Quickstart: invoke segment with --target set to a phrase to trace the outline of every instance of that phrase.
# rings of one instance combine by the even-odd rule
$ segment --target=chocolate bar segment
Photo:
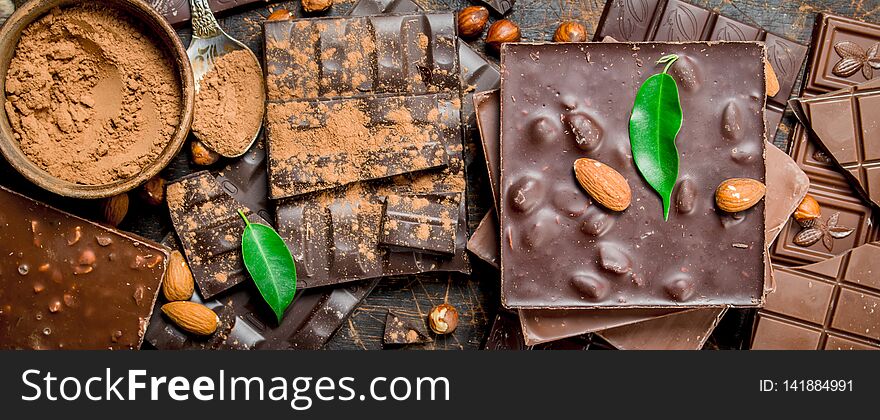
[[[148,0],[148,3],[161,14],[165,17],[168,22],[173,25],[177,25],[189,21],[191,17],[190,0]],[[256,3],[267,3],[272,0],[206,0],[211,10],[215,13],[221,12],[245,5]]]
[[[650,43],[536,44],[510,44],[503,46],[501,173],[502,297],[505,307],[521,309],[564,309],[599,308],[757,306],[762,302],[764,279],[764,202],[734,216],[715,210],[714,191],[724,179],[743,177],[765,182],[763,109],[764,99],[764,46],[758,43],[719,43],[665,44]],[[707,75],[724,73],[731,76],[709,84],[700,77],[678,79],[682,87],[682,108],[686,120],[678,137],[678,151],[682,157],[674,201],[686,203],[671,210],[669,220],[664,222],[661,200],[634,166],[628,132],[630,111],[640,84],[655,72],[649,71],[662,55],[679,54],[678,70]],[[615,168],[627,180],[633,192],[631,209],[613,213],[593,203],[571,174],[574,160],[588,156]],[[592,98],[614,98],[610,100],[589,100],[577,92],[590,92]]]
[[[795,243],[795,238],[803,229],[794,219],[790,219],[779,234],[779,238],[771,248],[771,258],[775,264],[794,266],[818,262],[842,254],[851,249],[880,238],[880,227],[874,222],[876,210],[861,200],[859,195],[825,152],[818,148],[814,141],[810,139],[802,124],[797,124],[791,138],[790,155],[809,178],[810,182],[809,194],[818,202],[822,215],[821,221],[826,222],[833,216],[837,219],[836,226],[854,230],[851,234],[841,238],[832,238],[830,242],[819,241],[809,245]]]
[[[795,106],[798,115],[815,136],[824,150],[829,152],[828,156],[844,170],[862,197],[880,207],[880,142],[876,141],[880,133],[880,79],[868,83],[876,86],[861,85],[818,97],[797,99]]]
[[[304,291],[298,291],[293,301],[279,325],[273,313],[253,283],[243,284],[216,298],[204,300],[196,293],[191,300],[206,305],[218,314],[220,325],[216,333],[206,337],[194,336],[183,331],[169,321],[156,309],[146,333],[146,341],[159,350],[182,350],[205,349],[216,350],[291,349],[314,350],[320,349],[344,323],[348,317],[378,283],[378,279],[334,288]],[[171,247],[178,247],[177,241],[172,234],[162,242]],[[166,303],[160,298],[157,308]]]
[[[391,195],[386,198],[382,218],[382,226],[380,232],[379,243],[394,249],[404,249],[451,254],[455,253],[455,240],[461,196],[457,194],[429,194],[425,195]]]
[[[500,311],[496,316],[484,346],[484,350],[588,350],[592,347],[591,335],[589,334],[573,337],[537,345],[527,345],[524,340],[517,315],[509,312]]]
[[[880,77],[880,72],[877,68],[877,49],[880,42],[880,25],[826,13],[820,13],[817,17],[812,36],[812,50],[807,68],[808,70],[802,92],[806,94],[819,94],[841,89]],[[874,57],[869,54],[873,50]]]
[[[0,266],[0,349],[139,349],[167,266],[168,249],[147,240],[70,215],[11,191],[0,186],[0,250],[4,258]]]
[[[710,335],[726,312],[726,308],[716,308],[687,311],[683,313],[601,331],[596,334],[616,348],[622,350],[698,350],[703,348]]]
[[[680,0],[608,0],[593,40],[599,41],[609,36],[619,41],[672,41],[676,42],[691,41],[764,41],[767,48],[768,60],[775,72],[779,81],[780,89],[776,95],[767,99],[767,139],[773,139],[789,98],[792,93],[807,52],[807,46],[701,7]]]
[[[500,258],[499,227],[496,213],[494,210],[490,210],[481,221],[471,236],[467,243],[467,249],[476,256],[497,269],[500,269]]]
[[[815,264],[794,268],[776,267],[777,290],[768,297],[765,307],[758,314],[752,342],[752,349],[876,349],[880,349],[880,279],[877,275],[880,270],[880,247],[876,244],[866,244],[835,257]]]
[[[184,252],[195,280],[203,297],[208,299],[250,278],[244,266],[241,256],[241,237],[245,227],[238,210],[243,211],[252,223],[270,224],[225,192],[213,174],[204,171],[190,175],[167,186],[167,200],[172,222],[183,246]]]
[[[490,9],[501,15],[506,14],[515,4],[515,0],[479,0],[478,3],[484,5]]]
[[[500,117],[501,116],[499,90],[474,93],[473,100],[477,115],[477,123],[482,144],[490,182],[490,189],[492,193],[496,211],[500,202],[499,188],[500,184]]]
[[[275,220],[273,207],[269,200],[266,154],[262,141],[258,140],[253,147],[239,158],[220,171],[216,178],[224,191],[246,207],[253,210],[263,219],[271,222]]]

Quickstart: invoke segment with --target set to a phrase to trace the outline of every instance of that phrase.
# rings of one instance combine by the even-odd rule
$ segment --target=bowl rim
[[[95,2],[86,0],[30,0],[15,11],[0,28],[0,115],[0,152],[14,169],[31,182],[41,188],[62,196],[83,199],[105,198],[127,192],[139,186],[162,171],[181,150],[191,129],[195,93],[192,69],[185,48],[173,27],[154,9],[142,0],[98,0],[106,5],[130,16],[141,23],[144,29],[155,36],[155,40],[169,55],[169,59],[174,62],[181,92],[180,123],[163,151],[138,174],[129,178],[99,185],[79,184],[55,177],[29,160],[21,150],[6,113],[6,74],[24,29],[56,7],[66,7]]]

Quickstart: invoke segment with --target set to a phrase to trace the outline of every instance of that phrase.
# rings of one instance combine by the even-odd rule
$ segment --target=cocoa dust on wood
[[[98,5],[84,5],[61,9],[56,8],[27,27],[23,32],[6,76],[6,112],[22,151],[29,160],[52,175],[70,182],[88,185],[102,185],[134,177],[158,157],[170,142],[180,121],[182,99],[178,80],[171,60],[143,27],[128,16]]]
[[[200,139],[213,150],[224,156],[231,157],[240,155],[247,151],[262,124],[264,97],[263,77],[259,65],[251,54],[244,50],[237,50],[222,56],[215,62],[214,66],[201,80],[194,111],[193,130]]]

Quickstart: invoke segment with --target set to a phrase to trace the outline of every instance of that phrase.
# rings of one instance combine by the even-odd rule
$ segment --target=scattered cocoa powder
[[[171,140],[180,121],[181,101],[180,84],[171,61],[159,44],[142,25],[123,13],[95,4],[84,4],[61,9],[57,7],[27,27],[23,32],[6,76],[6,112],[22,151],[28,159],[55,177],[84,185],[101,185],[130,178],[138,174],[160,154]]]
[[[208,147],[222,155],[229,157],[237,156],[247,151],[262,124],[264,97],[263,76],[259,65],[250,52],[243,50],[237,50],[222,56],[215,62],[214,67],[201,79],[199,92],[196,97],[192,130]]]

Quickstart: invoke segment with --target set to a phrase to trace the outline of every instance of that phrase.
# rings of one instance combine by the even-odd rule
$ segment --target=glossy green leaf
[[[259,223],[251,223],[241,211],[238,212],[247,224],[242,237],[242,253],[245,266],[261,294],[276,315],[279,325],[285,311],[292,301],[295,294],[297,277],[295,263],[290,251],[282,239],[273,228]]]
[[[678,177],[679,157],[675,142],[681,127],[683,119],[677,84],[667,72],[670,66],[679,58],[675,54],[662,57],[657,63],[667,64],[662,73],[651,76],[641,86],[636,96],[629,127],[631,145],[636,166],[649,185],[660,195],[663,205],[664,219],[668,220],[672,192]]]

